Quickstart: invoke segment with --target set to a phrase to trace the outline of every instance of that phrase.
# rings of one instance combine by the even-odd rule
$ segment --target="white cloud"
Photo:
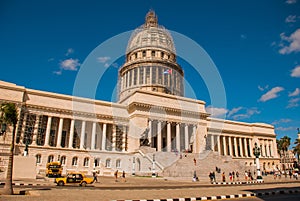
[[[104,66],[105,67],[107,67],[105,68],[109,67],[109,64],[107,63],[105,63]]]
[[[99,63],[105,63],[112,58],[109,58],[111,57],[105,56],[103,57],[98,57],[97,60]]]
[[[295,15],[288,15],[290,16],[286,17],[285,22],[288,23],[295,23],[297,20],[297,16]]]
[[[262,95],[260,99],[259,100],[259,101],[264,102],[266,102],[267,101],[278,97],[278,93],[284,90],[284,88],[282,87],[275,87],[273,88],[266,93]]]
[[[247,119],[254,115],[254,114],[258,114],[261,112],[256,108],[248,108],[250,109],[243,108],[243,112],[242,112],[238,114],[232,115],[232,117],[234,120]]]
[[[292,71],[291,73],[291,77],[300,77],[300,66],[296,66]]]
[[[275,127],[275,130],[284,131],[296,130],[296,128],[294,127]]]
[[[300,50],[300,29],[297,29],[296,31],[289,36],[286,36],[285,33],[280,34],[281,40],[281,42],[279,46],[282,47],[279,51],[280,54],[289,54],[293,52],[299,52]]]
[[[297,0],[285,0],[287,1],[285,3],[289,4],[293,4],[297,3]]]
[[[271,123],[274,125],[277,125],[281,123],[286,123],[291,122],[291,119],[279,119],[281,120],[277,120]]]
[[[300,89],[298,88],[297,88],[294,90],[296,91],[290,92],[288,96],[290,97],[297,96],[300,94]]]
[[[60,62],[60,68],[64,70],[77,71],[79,66],[82,64],[80,64],[78,59],[74,59],[70,58],[71,59],[67,59]]]
[[[62,70],[58,70],[60,71],[54,71],[53,73],[57,75],[61,75],[62,74]]]
[[[289,100],[288,103],[289,103],[286,108],[292,108],[300,106],[299,105],[300,98],[293,98]]]
[[[259,85],[258,88],[260,91],[263,91],[269,88],[269,85],[267,85],[263,87]]]
[[[212,117],[224,117],[224,115],[229,111],[225,108],[218,108],[210,106],[206,107],[206,109],[207,113],[211,114]]]
[[[239,108],[234,108],[228,112],[228,116],[230,117],[234,114],[235,114],[241,110],[242,109],[244,108],[242,107],[237,107]]]
[[[69,48],[66,53],[65,56],[68,56],[74,53],[74,49],[70,48]]]

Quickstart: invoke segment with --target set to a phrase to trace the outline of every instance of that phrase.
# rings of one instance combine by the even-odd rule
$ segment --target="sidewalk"
[[[98,177],[98,182],[92,184],[97,187],[116,188],[130,187],[133,188],[137,187],[138,188],[146,188],[166,186],[172,187],[185,186],[198,186],[207,185],[211,186],[220,185],[243,185],[241,184],[247,185],[246,180],[232,181],[233,182],[228,181],[224,183],[217,180],[215,184],[211,184],[209,178],[206,180],[202,180],[194,182],[193,183],[192,178],[187,178],[165,177],[166,178],[158,177],[154,178],[150,177],[128,176],[126,178],[126,182],[122,182],[122,178],[118,178],[117,183],[113,177],[106,177],[100,176],[102,177]],[[23,179],[13,180],[13,185],[20,186],[36,186],[51,185],[55,186],[54,178],[43,178],[41,177],[37,179]],[[273,175],[263,176],[263,183],[269,183],[267,184],[278,183],[289,183],[300,182],[300,180],[295,180],[294,178],[290,179],[289,177],[285,178],[286,177],[281,177],[281,179],[274,179]],[[255,180],[253,181],[248,181],[247,183],[250,184],[257,183]],[[0,185],[4,185],[5,181],[1,179]]]
[[[167,201],[182,200],[206,200],[245,197],[270,195],[274,194],[299,193],[299,181],[282,178],[279,180],[274,180],[272,176],[264,177],[264,184],[232,184],[222,185],[210,184],[209,178],[205,181],[193,182],[191,178],[155,178],[147,177],[127,176],[126,181],[124,183],[120,177],[116,183],[113,177],[98,177],[98,182],[93,184],[94,187],[77,187],[73,188],[57,187],[52,178],[48,179],[45,181],[41,179],[35,180],[14,181],[17,182],[30,183],[33,185],[43,185],[52,186],[55,188],[31,188],[27,186],[15,188],[15,191],[25,191],[30,195],[24,196],[17,195],[9,196],[0,195],[0,201],[19,201],[61,200],[72,201],[89,199],[90,200],[109,201],[113,200],[122,201],[139,201],[143,200],[156,201],[169,200]]]

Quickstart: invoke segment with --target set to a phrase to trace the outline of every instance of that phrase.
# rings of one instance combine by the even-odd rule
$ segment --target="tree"
[[[16,127],[18,119],[18,114],[16,106],[14,103],[2,103],[0,109],[0,118],[1,122],[6,124],[8,125],[12,125],[13,129],[12,132],[12,139],[10,148],[8,164],[7,168],[7,172],[5,185],[3,189],[2,194],[8,195],[12,195],[13,193],[12,180],[13,167],[14,147],[15,139]]]
[[[284,160],[283,163],[285,163],[285,158],[286,152],[287,152],[290,145],[291,138],[287,136],[283,136],[285,137],[280,138],[280,140],[277,140],[277,144],[278,152],[283,160]],[[284,168],[285,170],[285,165],[283,166]]]
[[[296,156],[297,155],[298,162],[299,162],[300,154],[300,139],[296,139],[294,143],[295,145],[293,148],[293,152]]]

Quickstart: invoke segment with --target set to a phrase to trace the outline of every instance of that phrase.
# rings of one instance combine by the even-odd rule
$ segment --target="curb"
[[[27,183],[12,183],[12,185],[17,186],[45,186],[50,184],[41,184]],[[0,182],[0,185],[5,185],[5,182]]]
[[[187,201],[206,200],[217,200],[235,198],[239,198],[252,197],[256,196],[259,197],[273,195],[287,194],[300,193],[300,190],[281,190],[279,191],[274,191],[258,193],[239,194],[225,195],[214,196],[202,197],[181,198],[162,199],[152,199],[128,200],[111,200],[114,201]]]
[[[240,181],[242,182],[212,182],[212,184],[221,185],[230,185],[239,184],[237,185],[244,184],[253,184],[260,183],[264,183],[264,181],[242,181],[244,182]]]

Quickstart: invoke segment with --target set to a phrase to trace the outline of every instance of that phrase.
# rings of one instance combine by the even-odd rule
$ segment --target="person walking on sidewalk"
[[[125,182],[126,182],[126,180],[125,175],[126,175],[124,170],[122,173],[122,181]]]
[[[115,182],[118,182],[118,170],[116,170],[114,174],[115,180]]]

